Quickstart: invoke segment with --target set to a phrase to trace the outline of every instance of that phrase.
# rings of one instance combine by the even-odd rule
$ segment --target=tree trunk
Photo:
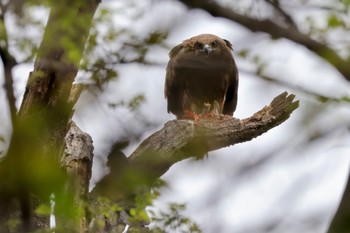
[[[350,177],[349,175],[347,182],[345,190],[343,194],[343,196],[340,203],[335,215],[328,230],[328,233],[350,232],[350,225],[349,221],[350,217]]]
[[[49,197],[51,193],[62,194],[56,199],[67,201],[66,194],[63,189],[68,179],[66,173],[60,167],[60,158],[64,149],[64,138],[68,129],[67,124],[72,113],[73,104],[68,101],[73,81],[76,75],[85,44],[87,40],[93,17],[99,3],[97,0],[77,0],[73,1],[66,0],[62,1],[52,1],[51,10],[42,42],[40,46],[34,67],[34,71],[30,73],[20,110],[17,117],[7,156],[1,163],[1,174],[0,182],[1,186],[0,207],[8,208],[9,212],[1,212],[0,223],[8,231],[8,221],[13,217],[21,216],[22,224],[21,231],[27,232],[48,225],[42,221],[43,217],[34,216],[34,210],[39,206],[49,203]],[[63,221],[60,227],[67,228]]]

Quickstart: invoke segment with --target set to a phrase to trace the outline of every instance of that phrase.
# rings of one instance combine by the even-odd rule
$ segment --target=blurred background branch
[[[11,120],[13,125],[15,124],[17,111],[16,108],[16,99],[14,93],[13,83],[12,70],[17,64],[17,63],[16,59],[12,56],[9,50],[9,44],[7,30],[5,24],[5,15],[8,7],[10,3],[4,4],[6,3],[1,2],[0,5],[0,11],[1,9],[0,18],[0,56],[4,67],[5,87],[6,94],[10,111]]]
[[[263,32],[269,34],[273,38],[277,39],[280,38],[284,38],[306,47],[308,49],[324,59],[331,64],[342,74],[344,78],[350,81],[350,76],[349,61],[339,56],[336,51],[335,51],[324,43],[316,40],[301,32],[295,27],[283,27],[274,22],[269,19],[264,19],[260,20],[246,15],[240,14],[232,9],[221,5],[215,1],[203,0],[179,0],[189,7],[202,9],[209,13],[215,17],[223,17],[233,21],[241,25],[254,32]]]

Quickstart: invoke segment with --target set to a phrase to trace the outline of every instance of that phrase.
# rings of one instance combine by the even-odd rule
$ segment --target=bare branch
[[[321,102],[340,102],[344,101],[345,102],[349,102],[350,100],[350,96],[346,95],[338,97],[334,97],[329,95],[324,95],[307,87],[302,86],[285,80],[279,79],[276,77],[271,76],[266,74],[263,74],[263,72],[253,72],[246,70],[242,70],[241,68],[240,73],[244,73],[271,83],[292,89],[312,97],[317,100]]]
[[[296,30],[297,30],[297,26],[296,24],[290,15],[280,6],[279,1],[273,0],[264,0],[273,7],[276,11],[277,12],[283,17],[288,26],[292,27]]]
[[[139,147],[134,151],[128,159],[131,167],[134,167],[139,172],[144,172],[152,180],[157,178],[164,174],[173,164],[184,159],[188,158],[221,148],[248,141],[264,133],[288,119],[291,113],[298,107],[299,101],[294,101],[294,95],[289,95],[285,92],[274,98],[270,104],[254,114],[253,116],[241,120],[227,116],[219,119],[202,119],[197,122],[189,120],[175,120],[167,122],[163,128],[153,134],[141,143]]]
[[[329,47],[325,44],[313,39],[307,35],[302,33],[299,31],[292,28],[286,28],[282,27],[268,19],[262,20],[258,20],[238,13],[229,8],[220,5],[213,1],[203,0],[178,0],[186,5],[191,8],[199,8],[204,10],[216,17],[223,17],[231,20],[240,24],[245,27],[254,32],[263,32],[269,34],[275,38],[285,38],[290,40],[296,43],[304,46],[317,55],[321,57],[328,62],[334,66],[344,77],[346,79],[350,82],[350,76],[349,61],[342,59],[333,49]]]
[[[3,16],[7,10],[9,5],[11,1],[10,1],[6,3],[0,2],[0,8],[1,12],[0,15]]]
[[[350,228],[348,220],[350,216],[350,201],[349,197],[350,193],[349,176],[348,177],[347,184],[345,188],[343,196],[336,212],[333,218],[329,228],[327,232],[328,233],[348,232]]]
[[[173,120],[166,123],[162,129],[156,132],[143,141],[135,151],[128,158],[117,148],[113,148],[108,162],[110,169],[110,173],[101,180],[95,187],[90,196],[95,197],[102,196],[114,201],[124,208],[128,209],[136,205],[132,200],[146,189],[153,186],[157,179],[161,177],[169,168],[177,162],[188,158],[202,156],[210,151],[248,141],[264,133],[288,119],[293,111],[298,107],[300,101],[294,101],[295,96],[284,92],[273,99],[271,103],[260,110],[251,116],[242,120],[228,116],[206,119],[200,119],[199,121],[185,120]]]
[[[12,70],[13,68],[17,63],[15,58],[10,54],[8,46],[8,39],[4,15],[5,6],[0,7],[2,8],[2,14],[0,14],[0,32],[1,30],[0,39],[0,56],[3,63],[4,69],[5,85],[5,89],[8,102],[10,111],[10,115],[13,126],[15,124],[16,116],[16,112],[17,112],[15,104],[16,100],[14,93],[13,84]]]

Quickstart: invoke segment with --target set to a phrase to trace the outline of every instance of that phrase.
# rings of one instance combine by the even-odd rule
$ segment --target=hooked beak
[[[203,48],[205,52],[207,55],[213,50],[211,46],[207,44],[205,44]]]

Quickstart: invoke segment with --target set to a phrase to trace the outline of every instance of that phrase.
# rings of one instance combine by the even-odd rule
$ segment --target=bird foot
[[[211,103],[208,102],[204,103],[204,110],[202,115],[201,113],[201,118],[206,118],[204,119],[213,118],[218,118],[222,119],[223,117],[222,110],[218,102],[216,101],[214,101]]]
[[[204,109],[202,113],[202,115],[204,115],[210,112],[211,106],[212,105],[208,102],[204,103]]]
[[[184,114],[183,119],[188,119],[192,120],[197,121],[199,120],[200,116],[193,112],[189,110],[184,110]]]
[[[205,119],[212,118],[217,118],[221,119],[225,116],[223,114],[218,112],[219,111],[213,110],[207,113],[202,115],[201,117]]]

